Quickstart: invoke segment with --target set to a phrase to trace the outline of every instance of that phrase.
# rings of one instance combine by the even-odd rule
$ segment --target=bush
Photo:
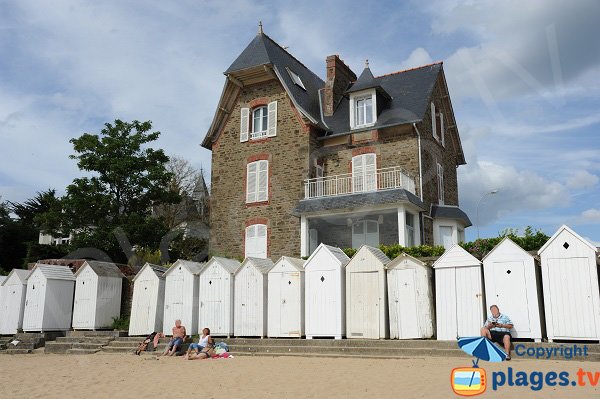
[[[424,257],[441,256],[444,252],[444,246],[433,246],[423,245],[412,247],[405,247],[398,244],[386,245],[381,244],[379,248],[388,258],[393,259],[404,253],[414,257]],[[357,253],[357,249],[351,248],[342,249],[346,255],[351,258]]]
[[[129,324],[130,320],[128,316],[126,317],[120,316],[122,317],[117,318],[113,318],[113,322],[111,326],[114,330],[128,330],[129,328]]]

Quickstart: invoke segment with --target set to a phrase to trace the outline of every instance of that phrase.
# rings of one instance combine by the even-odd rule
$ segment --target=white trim
[[[308,225],[306,216],[302,215],[300,218],[300,233],[301,237],[300,244],[300,249],[301,257],[309,256],[308,251],[309,238],[308,235]]]
[[[375,89],[371,89],[359,92],[350,94],[350,99],[349,103],[350,109],[350,126],[351,130],[364,128],[369,127],[375,125],[377,118],[377,98]],[[371,96],[372,104],[372,122],[367,124],[357,125],[355,123],[355,112],[356,100],[367,98]]]
[[[437,168],[437,182],[438,198],[438,202],[440,205],[444,205],[445,196],[444,173],[444,169],[442,165],[438,162],[436,160]]]
[[[398,241],[399,245],[404,246],[406,246],[405,228],[406,222],[405,214],[406,210],[404,206],[400,206],[397,208],[398,226]]]
[[[436,113],[436,107],[433,101],[432,101],[430,105],[431,120],[432,128],[432,135],[435,139],[439,141],[439,139],[437,133]]]

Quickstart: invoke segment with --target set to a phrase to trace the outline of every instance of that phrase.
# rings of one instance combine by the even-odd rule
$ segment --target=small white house
[[[268,337],[303,337],[304,331],[304,260],[285,256],[282,256],[268,273]]]
[[[29,270],[17,269],[13,269],[0,286],[0,335],[11,335],[16,334],[18,330],[22,328],[27,284],[26,279],[30,272]]]
[[[72,325],[73,329],[93,330],[98,329],[105,329],[111,327],[113,320],[120,317],[122,287],[124,275],[114,263],[95,261],[86,261],[75,274],[76,281]]]
[[[148,335],[153,332],[160,332],[163,327],[164,297],[165,287],[165,279],[163,275],[167,272],[167,268],[152,264],[146,263],[135,276],[133,280],[133,289],[132,304],[129,327],[129,336],[142,335]]]
[[[515,338],[526,338],[533,339],[537,342],[541,341],[543,328],[542,317],[542,285],[538,266],[536,264],[535,258],[507,237],[500,241],[483,259],[485,289],[487,306],[497,305],[502,313],[508,315],[513,323],[514,327],[511,331],[511,335]],[[487,308],[488,315],[491,312]]]
[[[550,342],[556,339],[581,340],[600,340],[600,298],[598,278],[598,266],[597,249],[591,244],[568,227],[563,224],[558,230],[538,252],[541,260],[544,303],[547,335]]]
[[[265,337],[267,333],[268,291],[268,282],[267,277],[268,273],[274,265],[270,259],[247,257],[242,263],[235,275],[234,316],[234,334],[237,336],[252,336]]]
[[[164,305],[163,332],[170,336],[176,320],[181,320],[182,324],[186,329],[188,335],[197,334],[198,330],[198,276],[205,264],[191,261],[177,260],[169,269],[165,274],[165,294]]]
[[[210,328],[212,336],[225,336],[229,337],[233,335],[234,319],[234,278],[235,274],[242,264],[239,261],[220,257],[212,257],[200,273],[199,278],[199,323],[198,327],[199,331],[206,327]]]
[[[387,285],[385,267],[390,260],[380,249],[369,246],[363,245],[352,258],[345,268],[346,278],[346,334],[348,338],[372,339],[389,338],[389,323],[387,301]]]
[[[455,244],[442,255],[433,265],[435,272],[437,340],[455,340],[460,337],[479,336],[485,318],[484,307],[483,277],[481,267],[482,263],[457,244]]]
[[[345,334],[346,323],[345,318],[346,307],[345,284],[345,268],[350,259],[341,249],[324,244],[320,244],[304,264],[305,276],[305,332],[307,340],[316,337],[333,337],[340,340]]]
[[[389,306],[390,330],[390,338],[397,339],[431,338],[434,334],[433,270],[430,266],[418,259],[403,253],[386,265],[387,275]]]
[[[70,329],[73,309],[73,301],[75,286],[75,278],[69,267],[40,264],[36,264],[27,278],[27,289],[23,322],[23,331],[28,332],[61,331]]]

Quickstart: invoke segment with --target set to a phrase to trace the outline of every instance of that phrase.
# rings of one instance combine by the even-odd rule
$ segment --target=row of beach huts
[[[419,259],[403,254],[392,260],[377,248],[362,246],[351,260],[341,249],[321,244],[306,261],[284,256],[274,263],[269,259],[247,258],[242,262],[214,256],[206,263],[178,260],[169,268],[147,264],[135,275],[129,329],[129,335],[146,335],[154,331],[170,332],[175,320],[180,319],[191,335],[208,326],[214,336],[283,337],[318,337],[374,339],[390,338],[395,339],[436,338],[440,340],[454,340],[458,337],[478,335],[489,305],[497,304],[514,322],[513,337],[539,341],[546,336],[550,340],[600,340],[600,298],[597,248],[566,226],[562,226],[537,253],[526,252],[508,238],[504,239],[480,261],[456,244],[438,258]],[[78,329],[89,330],[108,328],[120,314],[123,275],[115,264],[87,260],[74,274],[65,266],[38,264],[30,271],[14,269],[0,285],[0,334],[13,334],[21,329],[26,332]]]

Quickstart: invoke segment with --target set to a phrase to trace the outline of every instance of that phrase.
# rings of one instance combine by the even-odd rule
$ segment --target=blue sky
[[[600,126],[600,47],[594,43],[600,35],[600,3],[593,1],[481,1],[379,2],[339,1],[270,2],[230,1],[56,1],[0,0],[0,195],[4,200],[21,201],[50,186],[61,192],[79,173],[74,162],[67,157],[73,152],[68,140],[85,132],[99,132],[103,123],[119,118],[126,120],[152,120],[155,129],[163,132],[158,144],[169,153],[188,159],[195,166],[210,170],[210,152],[198,146],[210,123],[223,86],[223,72],[256,34],[258,20],[263,20],[265,32],[323,78],[326,55],[337,54],[359,74],[367,57],[374,74],[379,75],[442,60],[468,165],[459,167],[460,206],[476,221],[476,205],[484,193],[497,188],[499,193],[485,197],[479,206],[481,236],[494,236],[504,228],[540,227],[550,235],[564,222],[600,246],[600,144],[597,137]],[[467,240],[476,237],[476,227],[467,230]]]

